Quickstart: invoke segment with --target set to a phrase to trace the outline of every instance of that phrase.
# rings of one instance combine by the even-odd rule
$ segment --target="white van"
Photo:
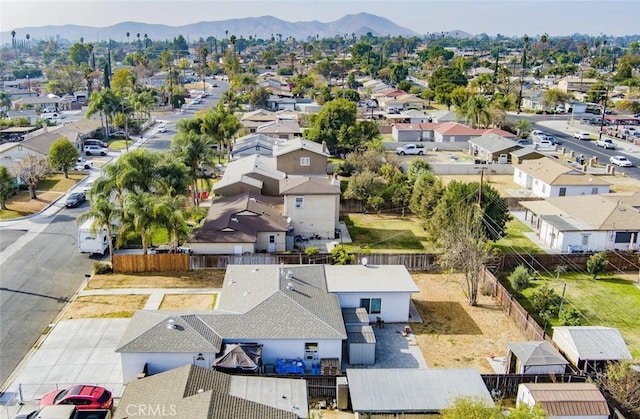
[[[78,230],[78,248],[81,253],[99,254],[104,255],[105,251],[109,248],[109,238],[106,228],[99,229],[94,233],[90,232],[95,218],[90,218],[81,225]]]

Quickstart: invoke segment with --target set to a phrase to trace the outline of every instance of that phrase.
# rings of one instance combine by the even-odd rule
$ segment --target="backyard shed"
[[[358,325],[346,326],[348,339],[347,337],[349,364],[351,365],[371,365],[375,364],[375,359],[376,339],[372,326],[368,325]]]
[[[422,369],[392,368],[390,369],[347,369],[348,389],[353,412],[359,417],[401,417],[405,418],[416,417],[422,417],[426,414],[438,413],[443,409],[450,408],[456,398],[465,397],[472,398],[481,402],[487,406],[493,407],[495,404],[479,372],[474,369]]]
[[[538,404],[547,414],[547,418],[553,419],[566,418],[605,419],[609,418],[609,409],[606,400],[596,385],[592,383],[524,383],[519,385],[517,396],[517,406],[524,404],[531,406]]]
[[[528,374],[560,374],[564,373],[568,362],[553,346],[552,344],[546,341],[532,341],[530,342],[517,342],[508,344],[505,373]]]
[[[592,372],[602,370],[608,361],[618,361],[633,358],[621,334],[618,329],[598,326],[564,326],[553,328],[553,341],[570,362],[584,372]]]

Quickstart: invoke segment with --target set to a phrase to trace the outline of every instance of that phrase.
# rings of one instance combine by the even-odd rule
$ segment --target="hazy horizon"
[[[492,36],[499,34],[510,36],[548,34],[553,37],[577,34],[621,36],[638,34],[638,17],[640,13],[640,1],[630,0],[566,0],[562,1],[546,0],[447,0],[386,0],[330,0],[318,1],[296,0],[198,0],[176,1],[141,0],[97,0],[93,1],[73,0],[60,1],[50,0],[0,0],[0,23],[1,33],[21,28],[74,24],[84,26],[105,27],[124,22],[134,22],[180,26],[193,23],[270,15],[286,21],[295,22],[320,21],[324,23],[337,20],[348,14],[365,12],[386,18],[401,26],[421,34],[459,30],[474,34],[486,33]]]

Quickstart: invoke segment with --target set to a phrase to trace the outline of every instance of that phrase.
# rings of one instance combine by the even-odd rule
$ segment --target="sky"
[[[312,21],[330,22],[349,14],[366,12],[387,18],[399,25],[423,34],[445,31],[460,30],[473,34],[486,33],[492,36],[499,34],[510,36],[544,34],[559,36],[580,33],[592,35],[631,35],[640,33],[640,0],[384,0],[176,0],[170,1],[146,0],[0,0],[0,33],[19,28],[70,24],[103,27],[122,22],[156,23],[176,26],[203,21],[214,21],[237,18],[271,15],[286,21]]]

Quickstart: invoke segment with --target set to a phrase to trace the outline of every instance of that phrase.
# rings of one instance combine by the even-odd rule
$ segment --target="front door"
[[[269,238],[268,249],[267,249],[269,253],[275,253],[276,251],[275,235],[270,235]]]

